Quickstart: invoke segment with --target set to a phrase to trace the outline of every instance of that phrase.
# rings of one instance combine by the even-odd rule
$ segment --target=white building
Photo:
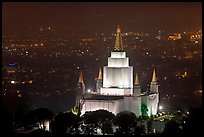
[[[82,116],[86,111],[93,111],[101,109],[104,109],[116,114],[122,111],[129,111],[134,113],[138,116],[142,115],[141,110],[141,106],[142,104],[146,105],[148,110],[147,112],[148,116],[157,114],[158,105],[159,101],[158,84],[157,82],[155,70],[153,71],[153,75],[150,87],[150,91],[145,93],[146,94],[141,94],[141,90],[138,75],[136,71],[135,81],[133,85],[133,67],[129,65],[129,59],[126,55],[126,53],[123,49],[121,31],[118,25],[116,36],[115,51],[111,52],[111,56],[108,59],[108,66],[103,66],[103,77],[102,74],[102,69],[99,70],[99,75],[96,81],[96,93],[87,93],[85,90],[85,85],[81,73],[79,80],[78,86],[79,84],[79,91],[81,88],[81,94],[83,94],[83,98],[78,92],[77,98],[78,97],[82,97],[80,99],[78,98],[77,101],[82,103],[82,108],[81,112]]]

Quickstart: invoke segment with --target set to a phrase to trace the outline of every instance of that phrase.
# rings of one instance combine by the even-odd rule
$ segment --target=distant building
[[[14,84],[19,83],[19,79],[17,79],[16,75],[17,71],[16,64],[14,63],[9,63],[11,64],[7,64],[9,65],[5,67],[6,71],[5,77],[6,76],[9,83]]]
[[[197,43],[201,43],[202,41],[202,34],[191,34],[190,38],[190,42],[191,41],[197,44]]]
[[[181,34],[172,34],[174,35],[169,35],[168,38],[168,40],[180,40],[181,38]]]
[[[10,64],[6,67],[6,69],[8,74],[12,74],[16,72],[17,70],[15,66],[16,65],[12,63]]]
[[[101,109],[107,110],[115,114],[117,114],[122,111],[129,111],[134,113],[138,116],[142,115],[141,108],[142,104],[146,106],[147,110],[146,114],[149,116],[157,114],[159,99],[158,84],[156,77],[156,73],[154,69],[153,74],[152,80],[150,86],[150,91],[144,92],[146,93],[141,93],[141,89],[137,72],[136,71],[135,81],[133,81],[133,67],[129,65],[129,59],[126,55],[126,53],[123,49],[123,46],[120,27],[118,26],[116,34],[115,50],[111,52],[111,57],[108,58],[108,66],[103,66],[103,78],[102,75],[102,71],[100,68],[98,77],[96,80],[96,92],[85,91],[85,85],[82,76],[82,71],[80,75],[77,94],[76,103],[81,103],[82,108],[81,109],[81,115],[88,111],[93,111]]]
[[[168,38],[168,45],[172,46],[176,46],[181,44],[181,37],[182,39],[181,34],[172,34],[174,35],[169,35]]]

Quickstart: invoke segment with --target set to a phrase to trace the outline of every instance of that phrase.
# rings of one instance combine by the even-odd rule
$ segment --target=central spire
[[[118,25],[116,33],[116,37],[115,46],[115,51],[123,51],[123,46],[122,41],[121,30],[119,26],[120,25]]]

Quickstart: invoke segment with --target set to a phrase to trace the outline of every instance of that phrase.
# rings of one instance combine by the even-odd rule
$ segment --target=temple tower
[[[134,96],[140,96],[141,94],[141,88],[139,82],[138,73],[136,72],[135,80],[134,85]]]
[[[150,86],[150,93],[158,93],[158,82],[157,81],[155,69],[154,68],[153,73],[152,80]]]
[[[102,88],[102,69],[100,68],[98,76],[96,80],[96,92],[99,93],[100,93],[100,89]]]
[[[80,102],[80,99],[83,99],[83,97],[85,93],[85,85],[83,76],[82,71],[80,71],[79,80],[77,86],[76,98],[76,102]]]

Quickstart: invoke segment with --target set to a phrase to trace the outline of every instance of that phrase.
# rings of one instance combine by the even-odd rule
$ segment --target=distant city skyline
[[[24,3],[16,2],[11,2],[9,3],[3,2],[2,7],[2,24],[3,32],[14,32],[22,29],[28,27],[48,26],[63,27],[69,27],[75,30],[86,30],[95,31],[114,32],[116,26],[119,25],[123,28],[122,32],[129,31],[140,31],[151,32],[157,30],[164,30],[170,32],[181,31],[188,28],[189,29],[196,27],[202,27],[202,2],[65,2],[67,3],[61,2],[34,2],[22,2]]]

